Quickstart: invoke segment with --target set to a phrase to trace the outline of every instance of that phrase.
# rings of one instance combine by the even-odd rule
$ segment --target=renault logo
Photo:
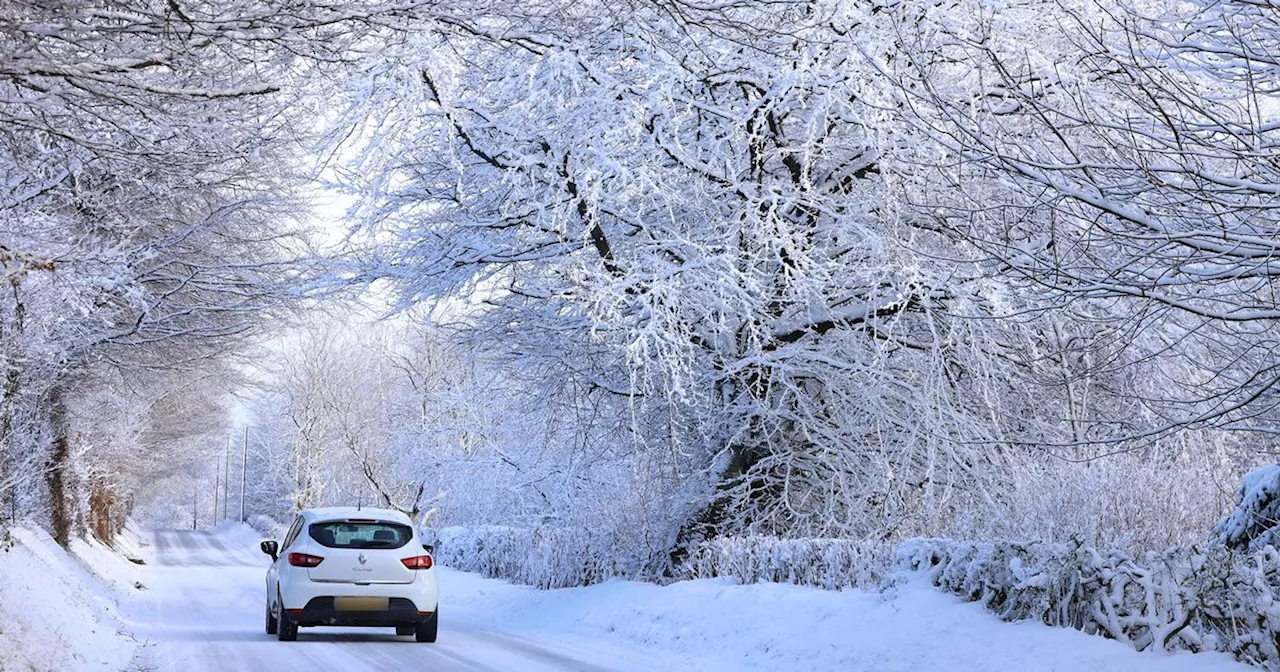
[[[358,560],[361,565],[365,565],[367,563],[368,559],[366,555],[362,552],[358,557]]]

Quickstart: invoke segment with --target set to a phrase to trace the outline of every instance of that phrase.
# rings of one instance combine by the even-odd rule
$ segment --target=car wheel
[[[278,631],[278,621],[269,602],[265,610],[266,616],[265,630],[267,635],[276,635]]]
[[[406,625],[396,625],[396,634],[399,636],[415,635],[416,631],[415,625],[411,624]]]
[[[415,641],[425,643],[433,643],[437,641],[438,619],[438,608],[428,621],[415,624]]]
[[[296,641],[298,632],[298,625],[288,614],[283,607],[282,600],[277,611],[278,630],[277,635],[279,641]]]

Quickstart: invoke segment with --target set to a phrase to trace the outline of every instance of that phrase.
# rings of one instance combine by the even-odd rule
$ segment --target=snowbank
[[[268,516],[255,514],[248,517],[247,526],[253,529],[263,539],[282,539],[287,531],[289,525],[278,521]]]
[[[265,532],[249,524],[228,521],[211,528],[206,528],[206,531],[216,535],[226,543],[240,550],[248,550],[255,554],[259,552],[258,548],[260,541],[267,539],[282,539],[287,530],[287,526],[280,526],[274,527]]]
[[[59,547],[48,534],[40,530],[19,528],[11,530],[12,544],[0,556],[0,667],[3,672],[62,670],[102,670],[115,671],[127,669],[138,643],[122,628],[118,609],[108,590],[82,563],[86,561],[99,573],[109,576],[113,589],[132,590],[132,571],[127,560],[96,542],[77,541],[72,546],[80,561]]]
[[[583,588],[539,590],[442,568],[442,641],[447,641],[449,624],[500,631],[537,640],[577,641],[585,651],[597,642],[669,658],[675,669],[694,669],[706,672],[768,670],[839,670],[985,672],[1048,670],[1065,672],[1241,672],[1251,669],[1223,654],[1141,654],[1126,645],[1063,628],[1051,628],[1034,622],[1004,623],[975,604],[941,593],[923,581],[908,582],[883,594],[859,590],[832,591],[775,583],[739,585],[725,579],[702,579],[663,585],[616,580]]]

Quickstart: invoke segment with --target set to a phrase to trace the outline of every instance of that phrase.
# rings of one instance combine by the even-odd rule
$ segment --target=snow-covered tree
[[[0,23],[0,97],[0,260],[5,290],[0,297],[0,360],[5,373],[0,415],[0,497],[12,506],[22,487],[43,491],[55,536],[65,543],[71,526],[81,519],[71,420],[76,407],[100,393],[105,368],[135,379],[150,371],[196,367],[205,359],[225,357],[269,307],[279,304],[291,243],[285,238],[292,160],[305,110],[290,97],[309,62],[326,61],[364,31],[372,5],[344,9],[315,3],[281,13],[275,3],[234,3],[63,0],[34,2],[7,2]]]
[[[973,246],[971,257],[1019,288],[1027,308],[1054,310],[1094,322],[1086,347],[1111,354],[1092,364],[1091,369],[1142,368],[1144,383],[1129,394],[1130,400],[1088,418],[1074,445],[1153,439],[1189,426],[1272,430],[1276,398],[1274,257],[1276,253],[1277,112],[1272,104],[1280,31],[1273,8],[1253,3],[1009,3],[969,16],[959,8],[899,12],[904,58],[873,58],[900,86],[900,105],[917,130],[939,149],[908,173],[919,210]],[[1025,48],[1031,30],[1038,48]]]
[[[1084,183],[1097,179],[1113,205],[1160,192],[1173,209],[1178,186],[1159,181],[1174,173],[1145,163],[1144,129],[1123,120],[1160,121],[1139,93],[1153,85],[1172,94],[1218,76],[1196,74],[1194,50],[1153,38],[1177,22],[1144,20],[1105,3],[1011,3],[975,13],[972,6],[737,3],[709,8],[653,1],[631,6],[625,18],[601,4],[508,7],[476,3],[416,15],[415,31],[391,42],[352,85],[345,184],[363,198],[353,239],[364,244],[350,278],[395,282],[404,306],[470,297],[483,305],[466,318],[471,338],[565,377],[595,376],[587,395],[664,401],[680,429],[671,438],[691,492],[680,493],[679,543],[731,531],[889,536],[947,528],[980,502],[1010,503],[1011,480],[1049,460],[1098,460],[1118,441],[1144,439],[1157,468],[1179,464],[1185,442],[1165,439],[1168,431],[1231,416],[1210,403],[1257,387],[1249,377],[1269,347],[1266,330],[1231,316],[1211,323],[1132,283],[1122,292],[1109,272],[1167,283],[1191,232],[1157,240],[1138,229],[1125,234],[1133,249],[1116,247]],[[1223,301],[1255,280],[1238,273],[1209,277],[1195,270],[1194,277],[1219,282]],[[1169,123],[1217,138],[1184,94],[1187,110]],[[607,364],[588,373],[571,362],[592,350]],[[1128,34],[1168,47],[1126,54]],[[621,436],[653,436],[659,425],[632,424]],[[1067,151],[1079,141],[1093,153],[1082,161]],[[1125,192],[1147,179],[1153,191]],[[1270,395],[1250,402],[1263,411]]]
[[[983,324],[950,321],[951,303],[970,301],[981,273],[936,261],[954,243],[899,211],[893,184],[880,171],[891,119],[862,95],[880,76],[853,48],[860,41],[885,42],[889,34],[846,30],[847,17],[836,7],[743,3],[715,10],[641,3],[624,18],[602,6],[563,12],[547,6],[516,12],[471,6],[472,16],[430,17],[355,85],[357,142],[367,149],[347,167],[350,185],[365,197],[358,234],[370,242],[357,277],[395,279],[407,304],[472,293],[486,304],[473,318],[473,331],[530,357],[537,349],[568,341],[613,353],[620,367],[588,393],[664,399],[683,408],[676,452],[691,455],[701,471],[701,491],[685,499],[684,539],[739,529],[795,533],[891,534],[900,520],[939,506],[952,485],[978,486],[998,454],[998,430],[979,420],[987,387],[1007,388],[997,371],[968,364],[984,345]]]

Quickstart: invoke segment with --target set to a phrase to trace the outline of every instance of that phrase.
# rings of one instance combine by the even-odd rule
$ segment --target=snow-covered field
[[[149,536],[150,545],[136,550],[149,564],[140,567],[94,542],[77,542],[68,556],[42,533],[19,529],[14,547],[0,556],[0,670],[87,670],[388,669],[408,665],[446,670],[875,670],[1162,672],[1240,672],[1251,669],[1222,655],[1138,653],[1117,642],[1031,623],[1004,624],[981,608],[910,580],[882,594],[863,591],[832,592],[779,584],[737,585],[727,580],[698,580],[666,586],[620,581],[584,588],[541,591],[441,568],[442,607],[440,643],[419,645],[380,629],[304,629],[298,643],[280,643],[262,632],[262,575],[265,559],[256,552],[257,533],[244,526],[226,526],[209,533],[161,532]]]

